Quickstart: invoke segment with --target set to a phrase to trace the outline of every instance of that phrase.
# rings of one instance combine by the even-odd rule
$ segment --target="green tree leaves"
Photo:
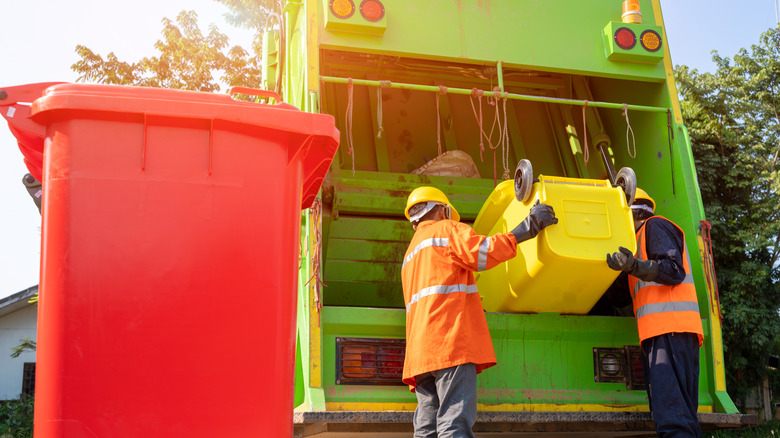
[[[110,84],[182,89],[208,92],[221,91],[222,85],[260,88],[261,82],[261,72],[258,53],[260,46],[255,43],[251,53],[239,46],[230,46],[228,37],[212,25],[207,34],[203,34],[198,26],[197,15],[194,11],[182,11],[177,17],[175,22],[167,18],[163,19],[162,38],[154,45],[159,55],[144,58],[137,62],[123,62],[112,51],[105,58],[82,45],[77,46],[76,51],[81,58],[71,68],[80,75],[77,81]],[[242,2],[247,4],[249,9],[243,10],[236,9],[232,16],[234,22],[246,25],[248,17],[262,17],[264,9],[255,2]],[[233,8],[244,7],[240,3]],[[226,1],[222,3],[237,3]]]
[[[729,393],[738,405],[742,405],[749,390],[759,384],[768,371],[766,367],[768,354],[776,354],[778,335],[780,331],[780,271],[778,264],[780,229],[780,185],[777,156],[780,151],[780,62],[779,29],[768,31],[761,36],[759,44],[739,51],[733,60],[713,54],[718,69],[713,73],[700,73],[685,66],[678,66],[675,74],[681,97],[681,107],[690,136],[707,218],[712,224],[713,249],[724,318],[723,323]]]

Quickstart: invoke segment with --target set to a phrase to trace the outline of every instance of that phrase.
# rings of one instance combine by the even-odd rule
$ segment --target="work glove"
[[[606,259],[608,266],[613,270],[625,272],[644,281],[653,281],[656,277],[658,273],[658,263],[652,260],[646,261],[636,258],[630,250],[619,245],[619,251],[611,254],[607,254]]]
[[[555,216],[553,208],[546,204],[541,204],[538,199],[530,211],[527,218],[510,232],[515,236],[518,243],[528,240],[536,236],[541,230],[550,225],[557,224],[558,220]]]

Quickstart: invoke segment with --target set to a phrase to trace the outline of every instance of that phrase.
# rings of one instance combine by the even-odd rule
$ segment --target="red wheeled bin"
[[[176,90],[112,86],[61,84],[42,90],[41,86],[6,87],[3,113],[19,141],[32,174],[43,181],[42,259],[39,308],[35,424],[35,437],[292,437],[296,296],[301,209],[311,206],[338,145],[339,134],[331,116],[301,112],[287,104],[267,105],[234,101],[229,96]],[[36,97],[27,111],[21,103]],[[42,173],[34,174],[42,158]]]

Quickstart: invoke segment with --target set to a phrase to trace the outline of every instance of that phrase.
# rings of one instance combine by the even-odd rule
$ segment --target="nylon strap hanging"
[[[345,119],[345,123],[347,131],[346,137],[347,141],[347,153],[351,156],[352,160],[352,175],[355,176],[355,160],[353,147],[352,130],[353,89],[353,85],[352,78],[348,78],[347,86],[348,100],[346,111]]]
[[[383,121],[382,98],[382,88],[386,87],[390,88],[392,85],[391,81],[379,81],[379,87],[377,87],[377,119],[378,129],[377,138],[381,138],[383,131]]]
[[[588,101],[586,99],[582,108],[583,124],[583,133],[584,143],[583,154],[584,164],[587,165],[589,160],[589,155],[588,136],[586,120],[586,109],[588,105]]]
[[[628,112],[628,105],[624,103],[623,106],[623,111],[622,115],[624,115],[626,120],[627,128],[626,134],[627,152],[631,158],[636,158],[636,143],[634,133],[629,121]],[[629,132],[631,133],[631,137],[633,142],[633,147],[634,151],[632,155],[631,150],[631,145],[628,139]]]
[[[442,155],[441,134],[441,129],[440,106],[440,95],[446,95],[447,91],[447,87],[443,85],[439,85],[439,91],[436,95],[436,111],[437,131],[437,135],[438,155],[440,156]]]

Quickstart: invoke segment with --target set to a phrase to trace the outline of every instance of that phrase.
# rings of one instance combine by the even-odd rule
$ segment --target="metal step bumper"
[[[635,437],[655,435],[652,418],[650,412],[479,412],[473,429],[477,437],[500,437],[505,438],[516,437],[552,436],[603,437]],[[337,411],[309,412],[295,412],[294,417],[295,437],[342,438],[362,435],[375,437],[392,438],[411,437],[413,432],[412,422],[413,411]],[[698,413],[699,421],[703,431],[756,425],[757,419],[755,415],[709,413]]]

